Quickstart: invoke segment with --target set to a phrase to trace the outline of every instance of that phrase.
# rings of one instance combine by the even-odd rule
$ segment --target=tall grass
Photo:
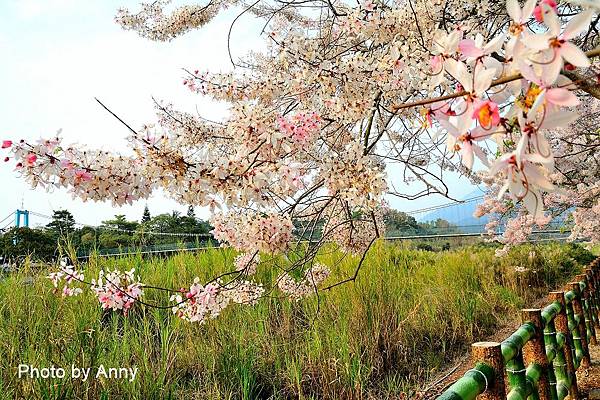
[[[128,317],[102,312],[95,298],[88,291],[76,298],[62,298],[55,295],[44,271],[33,271],[30,267],[0,279],[0,399],[33,398],[56,399],[283,399],[396,398],[411,393],[421,383],[466,349],[469,343],[489,334],[517,310],[580,271],[580,266],[589,261],[591,254],[573,245],[524,246],[514,249],[507,258],[495,258],[491,248],[473,246],[450,252],[432,253],[394,245],[378,244],[370,252],[356,282],[344,285],[315,297],[296,302],[274,296],[261,300],[257,306],[231,306],[217,319],[201,325],[180,321],[168,311],[137,306]],[[86,276],[94,277],[101,268],[137,269],[144,282],[174,288],[188,286],[196,275],[206,279],[231,268],[235,252],[224,249],[193,254],[182,253],[167,259],[144,259],[138,256],[116,259],[91,259],[86,268]],[[111,379],[18,379],[18,364],[70,367],[137,367],[139,371],[134,381]],[[343,279],[352,273],[357,260],[347,257],[341,264],[333,264],[334,254],[322,254],[320,261],[332,266],[332,275],[326,283]],[[145,301],[167,305],[165,293],[146,290]],[[260,281],[272,282],[276,279],[272,268],[263,268],[258,271]],[[526,272],[516,272],[516,266],[527,268]]]

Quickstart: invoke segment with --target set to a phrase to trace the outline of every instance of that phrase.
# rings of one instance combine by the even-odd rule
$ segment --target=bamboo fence
[[[471,350],[471,359],[473,367],[444,392],[437,400],[523,400],[532,399],[547,400],[580,399],[575,372],[580,368],[588,368],[591,362],[588,345],[597,345],[596,332],[600,333],[600,257],[585,268],[585,273],[575,277],[577,281],[567,284],[563,291],[552,291],[549,297],[552,303],[542,309],[523,309],[521,313],[522,325],[502,343],[490,342],[473,343]]]

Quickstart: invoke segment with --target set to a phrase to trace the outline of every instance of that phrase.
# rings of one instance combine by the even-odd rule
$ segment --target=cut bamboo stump
[[[584,368],[589,368],[591,364],[587,336],[587,329],[585,321],[585,315],[581,300],[582,296],[579,282],[572,282],[567,285],[576,295],[572,302],[574,317],[578,318],[577,331],[580,337],[573,337],[573,340],[580,340],[583,354],[583,356],[581,363]]]
[[[597,345],[596,335],[595,331],[595,327],[593,321],[593,309],[591,296],[591,292],[590,288],[592,284],[588,278],[587,274],[580,274],[575,276],[577,280],[585,282],[585,288],[583,289],[581,298],[587,330],[586,330],[589,340],[589,344],[593,345]]]
[[[555,317],[554,321],[556,332],[562,334],[564,338],[563,350],[565,361],[565,369],[570,381],[569,390],[569,397],[571,400],[575,400],[579,398],[576,376],[576,371],[573,358],[574,350],[575,349],[571,333],[568,326],[568,320],[566,312],[566,304],[563,291],[552,291],[549,295],[550,300],[558,302],[561,306],[561,310]]]
[[[504,400],[506,397],[504,377],[504,366],[500,343],[494,342],[480,342],[472,344],[471,350],[471,358],[474,365],[478,363],[484,363],[493,369],[494,375],[494,379],[490,382],[488,382],[487,390],[476,398],[479,400]]]
[[[535,328],[535,335],[523,346],[523,354],[525,365],[535,364],[541,369],[537,383],[538,400],[551,400],[550,389],[550,385],[548,377],[549,362],[545,350],[545,346],[543,330],[544,323],[543,322],[540,309],[522,309],[521,314],[523,323],[532,323]]]

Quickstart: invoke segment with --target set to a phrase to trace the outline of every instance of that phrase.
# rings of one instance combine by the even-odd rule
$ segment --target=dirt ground
[[[590,368],[577,372],[577,378],[578,386],[582,396],[586,396],[590,400],[595,399],[600,400],[600,344],[595,346],[590,346],[590,356],[592,363]]]

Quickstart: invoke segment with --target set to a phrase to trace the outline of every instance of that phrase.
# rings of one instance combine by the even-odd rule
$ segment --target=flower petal
[[[538,163],[543,165],[547,168],[551,168],[554,164],[554,162],[553,158],[548,158],[541,155],[537,153],[530,153],[523,157],[523,159],[528,161],[532,163]]]
[[[502,187],[499,191],[498,194],[497,199],[499,200],[503,199],[502,198],[509,188],[510,181],[507,181]]]
[[[524,37],[522,41],[528,48],[539,51],[544,50],[549,48],[549,40],[552,36],[548,34],[533,34],[528,32],[524,32]]]
[[[549,86],[555,82],[558,77],[563,66],[563,60],[560,54],[555,53],[553,57],[554,57],[553,61],[546,65],[544,69],[544,82]]]
[[[523,158],[526,154],[527,145],[529,142],[529,137],[527,134],[523,134],[520,139],[518,144],[517,145],[515,153],[516,157],[517,164],[521,164]]]
[[[544,9],[545,13],[544,18],[544,23],[548,26],[550,35],[556,37],[560,34],[560,26],[561,28],[560,22],[554,10],[546,5],[544,5]]]
[[[543,216],[543,203],[540,195],[532,190],[528,190],[522,200],[524,205],[531,214],[538,218]]]
[[[458,47],[463,56],[468,57],[476,58],[480,57],[484,54],[482,49],[478,48],[474,40],[470,39],[464,39],[459,43]]]
[[[485,91],[490,88],[495,72],[496,71],[492,69],[488,69],[482,68],[477,70],[474,79],[475,80],[474,85],[473,92],[478,95],[481,95]]]
[[[521,17],[525,23],[529,18],[530,18],[536,5],[537,0],[530,0],[526,1],[522,10],[522,14]]]
[[[519,64],[519,68],[522,75],[525,79],[531,82],[535,83],[539,86],[543,86],[541,80],[537,75],[534,70],[532,66],[524,62],[520,62]]]
[[[487,167],[489,167],[489,162],[482,148],[476,145],[472,145],[473,151],[475,154],[483,164]]]
[[[586,30],[590,25],[593,14],[593,10],[589,10],[580,13],[571,19],[567,25],[561,37],[566,40],[569,40],[576,36],[580,33]]]
[[[471,75],[468,70],[465,64],[461,62],[457,62],[453,64],[453,70],[447,70],[463,87],[465,91],[472,92],[472,86]]]
[[[489,42],[488,44],[484,46],[483,50],[484,50],[486,54],[491,54],[491,53],[499,51],[504,43],[506,36],[505,34],[500,34]]]
[[[565,58],[568,62],[578,67],[586,68],[590,66],[590,61],[583,51],[575,45],[569,42],[565,42],[561,47],[560,52],[561,56]]]
[[[579,116],[579,114],[575,112],[563,111],[558,112],[547,113],[540,127],[542,129],[552,129],[565,126],[576,120]]]
[[[521,21],[521,9],[517,0],[507,0],[506,5],[508,15],[516,22],[520,23]]]
[[[580,103],[578,98],[569,90],[564,88],[553,88],[546,91],[546,99],[549,103],[554,104],[560,106],[569,107],[578,105]]]
[[[462,162],[465,167],[470,170],[471,170],[474,162],[473,150],[473,146],[469,142],[465,142],[461,144],[461,151],[460,151],[462,158]]]

